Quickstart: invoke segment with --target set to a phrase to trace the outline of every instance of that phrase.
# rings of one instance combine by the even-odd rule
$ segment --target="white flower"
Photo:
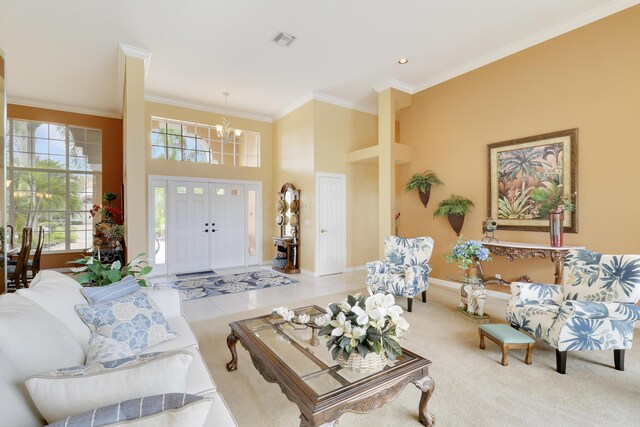
[[[369,318],[368,314],[359,306],[357,305],[353,307],[352,308],[352,312],[358,315],[357,320],[356,319],[357,324],[363,326],[369,323]]]
[[[90,256],[87,260],[86,265],[90,265],[94,263],[94,260],[93,255],[91,258]]]
[[[304,324],[308,323],[310,320],[310,316],[307,314],[302,314],[297,317],[297,323]]]
[[[408,332],[409,327],[409,323],[403,318],[401,317],[395,322],[396,326],[396,334],[399,336],[403,335],[407,332]]]
[[[279,308],[274,308],[273,311],[274,312],[280,316],[286,321],[289,322],[294,318],[295,314],[294,312],[286,307],[277,307]]]
[[[344,301],[338,305],[341,311],[345,313],[349,313],[352,309],[351,305],[349,304],[345,301]]]
[[[344,335],[350,338],[350,345],[353,347],[357,347],[357,346],[359,342],[359,338],[365,335],[366,333],[366,328],[358,327],[353,327],[349,333],[345,333]]]
[[[331,318],[332,317],[328,314],[324,314],[326,315],[316,317],[314,320],[314,322],[317,326],[322,327],[328,324]]]
[[[346,315],[341,311],[336,317],[336,319],[331,321],[330,323],[334,328],[332,332],[332,336],[341,336],[346,333],[351,333],[351,322],[346,320]]]

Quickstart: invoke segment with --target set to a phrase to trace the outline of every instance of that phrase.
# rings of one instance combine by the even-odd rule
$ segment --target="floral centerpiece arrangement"
[[[326,314],[315,318],[313,324],[320,327],[318,335],[328,337],[326,344],[332,356],[341,366],[349,368],[359,372],[372,372],[382,369],[386,364],[387,358],[393,360],[402,353],[402,348],[399,343],[401,337],[408,332],[409,324],[401,315],[403,311],[401,307],[395,304],[395,298],[390,294],[376,293],[366,298],[360,294],[349,295],[344,302],[330,304],[326,309]],[[311,319],[302,318],[284,307],[273,310],[287,320],[296,323],[303,323]]]
[[[456,244],[451,247],[450,253],[445,255],[445,258],[448,263],[456,263],[460,269],[466,270],[476,262],[479,261],[491,261],[488,250],[480,241],[471,240],[464,242],[462,236],[457,240]]]

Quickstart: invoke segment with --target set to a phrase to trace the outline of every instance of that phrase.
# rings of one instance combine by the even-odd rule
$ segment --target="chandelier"
[[[222,125],[215,125],[219,137],[223,144],[234,142],[236,137],[240,137],[242,132],[241,130],[231,128],[230,122],[224,116]],[[228,114],[227,101],[229,94],[228,92],[224,92],[223,94],[225,98],[225,116]]]

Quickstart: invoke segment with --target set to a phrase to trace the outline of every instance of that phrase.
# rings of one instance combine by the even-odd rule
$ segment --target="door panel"
[[[169,184],[169,203],[168,222],[169,226],[168,239],[168,273],[177,273],[209,270],[210,258],[209,236],[210,232],[205,225],[208,221],[208,207],[209,201],[208,184],[197,182],[174,181]]]
[[[211,200],[211,213],[210,218],[214,225],[215,232],[211,238],[211,268],[218,268],[245,265],[246,237],[246,231],[245,192],[243,184],[232,184],[212,183]]]
[[[318,223],[319,227],[318,244],[318,275],[324,275],[342,273],[346,265],[346,177],[338,177],[318,176]]]

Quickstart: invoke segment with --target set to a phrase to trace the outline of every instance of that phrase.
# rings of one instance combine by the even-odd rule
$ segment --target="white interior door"
[[[210,221],[213,225],[211,240],[211,269],[245,265],[246,261],[245,257],[247,245],[247,229],[247,215],[245,207],[245,190],[243,184],[233,183],[219,183],[215,182],[211,184],[210,199]]]
[[[204,271],[210,269],[210,241],[211,229],[209,225],[209,185],[203,182],[171,181],[169,187],[168,219],[169,229],[167,235],[168,242],[167,247],[168,258],[167,262],[169,273],[178,273]]]
[[[318,227],[317,238],[317,261],[318,275],[326,275],[345,272],[346,266],[346,179],[345,175],[329,174],[317,174],[316,182],[317,194],[317,223]]]

